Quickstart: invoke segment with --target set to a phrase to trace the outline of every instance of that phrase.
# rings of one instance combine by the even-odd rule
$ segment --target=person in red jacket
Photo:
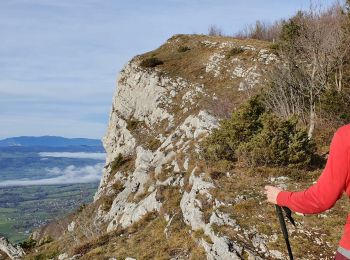
[[[281,206],[285,206],[296,212],[307,214],[317,214],[333,207],[338,199],[340,199],[344,191],[350,198],[350,123],[338,129],[334,135],[331,144],[328,159],[325,167],[317,182],[306,190],[296,192],[284,191],[276,187],[270,186],[265,186],[265,192],[268,202]],[[350,259],[350,214],[349,214],[345,225],[344,232],[340,241],[336,257],[337,260],[344,259]]]

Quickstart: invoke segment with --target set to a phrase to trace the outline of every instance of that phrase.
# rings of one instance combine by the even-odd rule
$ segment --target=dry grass
[[[176,257],[183,259],[184,258],[190,258],[191,252],[200,256],[201,252],[189,235],[186,230],[186,226],[178,215],[173,218],[171,227],[168,232],[168,238],[165,237],[164,231],[166,226],[166,222],[163,217],[159,217],[154,213],[148,213],[143,219],[124,231],[117,231],[96,239],[77,248],[75,252],[77,253],[81,252],[85,255],[80,259],[108,259],[108,257],[114,257],[118,259],[124,259],[127,257],[133,257],[137,259],[168,259]]]
[[[196,196],[196,199],[200,202],[201,206],[201,210],[203,214],[203,220],[205,223],[209,223],[211,214],[212,214],[213,210],[213,201],[210,201],[207,196],[200,193],[199,192]]]
[[[52,259],[58,256],[63,249],[62,244],[59,242],[49,242],[51,243],[46,243],[35,249],[39,252],[35,252],[35,250],[33,253],[29,252],[27,252],[27,255],[22,259],[27,260],[41,260]]]
[[[297,190],[307,188],[318,176],[321,171],[302,172],[291,169],[279,168],[261,168],[252,169],[237,168],[230,171],[231,177],[223,176],[215,181],[217,188],[210,191],[213,196],[231,206],[221,206],[219,210],[230,215],[242,229],[247,230],[256,230],[252,235],[257,232],[271,238],[276,234],[278,237],[277,241],[268,242],[268,250],[278,250],[285,253],[285,244],[280,229],[278,220],[273,206],[265,202],[265,198],[262,192],[264,185],[268,184],[270,177],[286,176],[290,179],[285,183],[289,190]],[[323,215],[302,216],[294,215],[298,225],[296,229],[287,221],[292,246],[296,259],[304,258],[311,259],[332,259],[333,253],[336,248],[341,235],[347,214],[348,204],[347,199],[341,199],[333,209]],[[236,231],[231,226],[215,226],[214,231],[222,235],[225,235],[234,241],[237,241],[248,249],[253,247],[249,237],[245,237],[242,230]],[[321,245],[316,243],[315,238],[321,238],[323,241]],[[330,245],[326,247],[326,242]],[[318,254],[323,253],[322,257]]]
[[[113,197],[111,196],[104,196],[100,199],[102,207],[100,208],[104,211],[109,211],[112,205],[114,199],[114,195]]]
[[[177,188],[170,186],[166,186],[158,191],[157,195],[165,206],[161,208],[161,216],[154,212],[146,214],[141,220],[124,230],[119,229],[85,241],[75,247],[69,254],[83,254],[82,259],[107,259],[114,256],[118,259],[123,259],[127,257],[134,257],[138,259],[168,259],[176,257],[183,259],[199,259],[198,256],[204,256],[204,251],[197,243],[195,238],[188,232],[188,227],[183,221],[180,206],[181,194]],[[171,218],[171,224],[167,226],[167,223],[163,217],[164,214],[168,214]],[[40,253],[44,253],[48,250],[44,250]]]
[[[10,258],[6,255],[8,254],[3,253],[5,252],[0,251],[0,259],[3,260],[9,260]]]
[[[180,205],[180,203],[182,196],[179,189],[177,187],[169,186],[162,186],[158,188],[156,196],[158,201],[162,202],[162,207],[160,211],[161,215],[167,214],[171,216],[175,214],[181,214]]]
[[[124,186],[122,182],[120,181],[115,181],[117,182],[113,183],[112,187],[115,193],[117,194],[124,190]]]
[[[196,244],[199,238],[210,241],[198,231],[191,236],[188,232],[188,226],[183,222],[179,205],[182,195],[177,187],[166,186],[157,190],[157,199],[162,201],[163,205],[159,216],[153,213],[123,232],[117,233],[107,239],[103,236],[82,245],[76,250],[87,254],[82,259],[102,259],[106,257],[122,257],[131,256],[140,259],[168,259],[172,257],[181,255],[188,259],[199,259],[198,257],[204,255],[203,249]],[[217,199],[223,202],[228,206],[221,206],[219,210],[228,214],[235,220],[242,230],[235,231],[231,226],[214,226],[214,231],[218,234],[227,236],[232,240],[242,245],[250,251],[253,247],[250,237],[244,236],[243,230],[250,230],[255,229],[259,234],[263,234],[270,238],[276,234],[278,239],[267,244],[268,248],[285,252],[285,245],[281,234],[274,207],[264,202],[264,197],[262,193],[263,186],[268,183],[269,177],[287,176],[291,179],[286,183],[289,189],[300,189],[305,188],[313,182],[321,172],[299,172],[292,169],[274,168],[256,168],[256,169],[234,168],[229,171],[230,175],[211,173],[217,188],[211,190],[212,195]],[[318,256],[322,251],[324,259],[330,259],[340,237],[347,212],[348,202],[344,199],[339,201],[335,208],[327,213],[324,217],[315,216],[295,217],[298,224],[297,231],[288,223],[292,245],[296,258],[306,256],[310,259],[322,259]],[[56,252],[55,241],[40,248],[40,255],[46,256]],[[206,205],[206,197],[196,196],[202,202],[204,212],[208,212],[207,217],[211,215],[212,205]],[[170,215],[173,219],[171,224],[167,229],[167,239],[164,232],[166,224],[163,218],[164,213]],[[314,237],[320,237],[325,241],[321,246],[315,242]],[[304,230],[312,235],[300,233]],[[325,246],[325,242],[330,243],[331,247]],[[207,166],[207,170],[213,169]],[[240,196],[240,200],[234,200]]]
[[[209,236],[204,233],[203,229],[199,229],[193,232],[193,234],[194,238],[198,241],[200,241],[202,238],[206,243],[210,244],[213,244],[213,242]]]
[[[216,108],[215,104],[220,100],[230,100],[229,105],[230,108],[238,107],[247,97],[248,93],[238,91],[238,87],[241,79],[232,78],[230,73],[223,69],[220,77],[214,77],[212,73],[205,72],[205,64],[207,64],[211,55],[215,53],[221,53],[227,57],[222,61],[224,66],[232,68],[232,58],[238,58],[244,62],[245,66],[250,67],[257,63],[253,61],[260,49],[269,49],[269,43],[263,41],[246,39],[235,39],[231,37],[210,37],[203,35],[174,35],[168,42],[157,49],[139,56],[140,60],[156,57],[164,63],[157,66],[157,70],[162,75],[167,75],[171,77],[180,77],[190,82],[194,85],[204,85],[205,91],[209,93],[215,93],[218,99],[213,101],[211,97],[201,96],[197,98],[196,103],[198,107],[211,108]],[[171,111],[178,117],[183,114],[180,107],[182,95],[189,89],[185,89],[175,97]],[[219,43],[227,42],[236,44],[238,47],[233,48],[231,47],[220,48],[216,47],[210,47],[203,43],[207,41]],[[243,45],[250,45],[255,47],[258,51],[240,51]],[[194,114],[197,110],[190,110],[182,116]],[[178,49],[184,46],[190,50],[179,52]]]

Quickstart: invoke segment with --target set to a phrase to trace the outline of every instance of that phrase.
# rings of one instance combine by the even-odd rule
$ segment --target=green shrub
[[[269,49],[270,47],[270,49],[274,54],[278,55],[278,51],[279,51],[281,47],[279,42],[274,43],[270,44]]]
[[[251,99],[239,109],[233,113],[230,119],[222,120],[220,128],[214,130],[202,143],[202,153],[205,158],[212,161],[223,160],[230,160],[232,161],[236,159],[236,154],[235,152],[239,144],[247,141],[262,128],[261,119],[261,115],[265,113],[265,108],[259,95]]]
[[[127,121],[127,126],[126,128],[130,131],[132,131],[136,129],[140,122],[141,121],[130,119],[128,120]]]
[[[86,207],[86,204],[82,204],[82,206],[81,204],[77,210],[78,213],[82,212]]]
[[[143,60],[140,64],[140,66],[141,66],[145,68],[153,68],[164,63],[163,61],[162,61],[156,57],[150,57],[152,58],[147,58]]]
[[[212,171],[211,173],[210,171],[210,176],[213,180],[217,180],[223,177],[224,175],[225,177],[225,173],[224,172],[216,171]]]
[[[228,59],[236,55],[240,54],[244,52],[244,49],[240,47],[235,47],[228,51],[227,55],[226,53],[226,58]]]
[[[286,166],[286,165],[298,167],[306,166],[310,164],[315,148],[314,144],[308,138],[306,129],[297,129],[297,118],[291,118],[286,120],[269,113],[267,113],[261,117],[263,126],[260,132],[253,137],[247,142],[241,143],[237,149],[237,153],[240,160],[251,166],[263,166],[267,165],[272,166]]]
[[[54,239],[50,236],[45,236],[40,242],[40,246],[44,244],[50,243],[54,241]]]
[[[202,153],[205,159],[212,161],[225,160],[237,161],[238,160],[250,166],[283,166],[287,165],[294,166],[306,166],[311,162],[315,149],[314,143],[308,139],[306,130],[297,128],[297,124],[298,120],[296,118],[282,119],[271,113],[267,112],[261,100],[260,96],[255,96],[240,108],[232,114],[231,119],[223,120],[221,126],[205,139],[202,144]]]
[[[54,259],[54,258],[59,256],[60,254],[60,252],[58,251],[54,251],[52,252],[47,255],[47,259]]]
[[[314,158],[315,157],[316,145],[313,141],[309,139],[307,133],[306,129],[299,129],[294,128],[294,131],[292,137],[291,135],[290,143],[288,149],[289,166],[305,166],[309,165]]]
[[[30,237],[31,238],[29,238],[26,240],[18,244],[24,249],[31,249],[36,246],[37,242],[37,241]]]
[[[117,157],[110,163],[111,168],[111,172],[115,173],[121,165],[123,165],[126,161],[123,157],[123,156],[120,152]]]
[[[321,97],[320,104],[322,116],[322,117],[326,118],[332,121],[336,121],[340,123],[341,124],[345,124],[350,122],[350,97],[346,93],[337,91],[337,90],[333,88],[329,88]]]
[[[293,48],[294,45],[295,47],[295,40],[300,36],[301,28],[302,30],[302,25],[300,19],[302,18],[303,14],[300,10],[297,14],[288,21],[283,23],[280,36],[279,43],[280,47],[284,49],[287,48]]]
[[[219,160],[215,162],[215,164],[211,165],[213,166],[211,167],[217,171],[223,172],[227,172],[232,169],[232,162],[227,160]]]
[[[186,52],[190,50],[191,49],[187,46],[181,46],[178,48],[178,52]]]
[[[39,254],[34,256],[34,260],[43,260],[48,259],[45,257],[47,256],[43,254]]]

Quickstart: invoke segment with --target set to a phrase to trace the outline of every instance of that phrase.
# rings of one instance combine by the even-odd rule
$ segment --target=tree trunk
[[[311,104],[310,109],[310,118],[308,134],[308,138],[310,139],[312,138],[315,127],[316,116],[315,105],[313,104]]]
[[[338,86],[338,92],[341,92],[342,90],[342,84],[343,72],[342,74],[343,70],[342,65],[339,70]]]

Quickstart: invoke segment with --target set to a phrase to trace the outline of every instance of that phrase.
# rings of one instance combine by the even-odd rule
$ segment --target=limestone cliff
[[[96,221],[108,223],[107,231],[116,230],[119,226],[126,228],[138,221],[149,212],[160,212],[167,202],[159,198],[160,190],[174,187],[180,191],[181,197],[180,203],[181,215],[190,232],[200,230],[213,242],[208,243],[203,239],[198,239],[198,245],[204,248],[208,259],[237,259],[246,251],[250,256],[259,255],[237,243],[231,241],[226,237],[215,234],[211,225],[228,225],[238,229],[236,222],[218,209],[222,203],[211,196],[209,190],[215,187],[214,183],[206,178],[205,173],[199,166],[201,158],[198,151],[200,140],[218,126],[218,119],[210,113],[210,105],[218,99],[215,91],[200,80],[194,81],[187,79],[185,75],[174,76],[158,67],[152,69],[139,66],[145,57],[136,57],[126,65],[119,75],[117,90],[114,97],[108,130],[103,142],[107,153],[106,165],[99,189],[95,197],[95,202],[104,196],[113,196],[113,201],[108,211],[99,210]],[[212,41],[204,39],[195,43],[211,50],[212,54],[204,65],[207,77],[227,80],[228,92],[236,93],[259,84],[262,80],[261,69],[263,65],[275,60],[275,55],[264,49],[260,49],[234,41]],[[208,224],[203,219],[202,206],[196,195],[204,196],[208,202],[214,205]],[[130,169],[113,169],[113,164],[120,154],[123,158],[132,158],[133,162]],[[239,55],[226,58],[232,48],[251,52],[249,61],[240,60]],[[165,44],[182,46],[181,40],[186,40],[186,37],[174,37]],[[173,217],[172,208],[170,212],[162,212],[162,216],[167,220],[169,227]],[[120,182],[123,188],[119,193],[115,193],[114,186]],[[129,128],[130,122],[134,122],[133,130]],[[157,144],[150,148],[149,141]],[[239,84],[234,84],[238,78]],[[266,249],[264,254],[269,255]]]
[[[11,259],[16,260],[21,259],[25,254],[22,248],[19,246],[12,245],[6,238],[0,236],[0,252],[2,251],[4,254]],[[0,259],[4,259],[1,257],[1,253],[0,255]],[[5,255],[3,256],[5,257]]]
[[[285,254],[277,222],[266,223],[266,219],[274,215],[273,208],[264,211],[262,188],[265,181],[256,178],[246,169],[230,169],[223,165],[216,168],[209,168],[201,156],[199,146],[202,139],[218,126],[225,106],[234,109],[256,90],[264,87],[269,66],[278,61],[266,42],[219,37],[178,35],[171,38],[157,50],[134,57],[120,72],[113,101],[108,128],[103,141],[107,156],[104,172],[93,203],[75,213],[67,225],[63,220],[61,226],[62,230],[52,243],[43,243],[39,250],[45,254],[51,250],[59,253],[58,259],[119,259],[129,257],[142,259],[285,259]],[[313,243],[313,231],[302,230],[300,234]],[[50,232],[38,232],[34,238],[39,241],[50,235]],[[283,186],[287,178],[276,178],[269,180]],[[144,62],[156,59],[161,62],[149,65]],[[318,243],[328,247],[320,237]]]

